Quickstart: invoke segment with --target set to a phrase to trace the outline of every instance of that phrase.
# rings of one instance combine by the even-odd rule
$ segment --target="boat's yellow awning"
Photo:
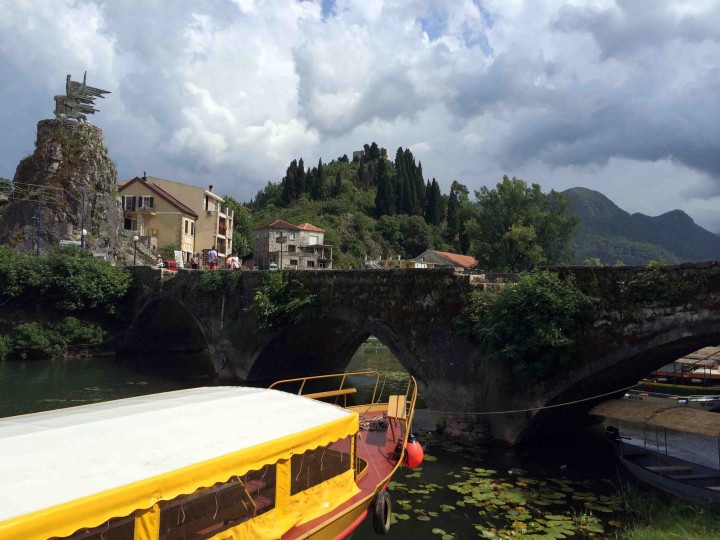
[[[261,467],[351,435],[358,430],[357,414],[335,406],[275,390],[237,387],[213,387],[179,391],[0,419],[0,538],[14,538],[13,532],[25,531],[19,538],[41,537],[45,530],[59,536],[73,533],[77,528],[98,526],[111,517],[128,515],[135,510],[149,508],[159,500],[168,500]]]
[[[592,408],[588,413],[628,422],[633,422],[655,428],[668,429],[712,437],[720,437],[720,414],[713,412],[696,409],[681,405],[671,404],[650,403],[633,400],[622,399],[618,400],[608,400]]]

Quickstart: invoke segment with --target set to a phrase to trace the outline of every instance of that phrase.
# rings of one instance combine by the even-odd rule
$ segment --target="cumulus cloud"
[[[393,154],[397,146],[410,147],[428,175],[447,187],[456,179],[473,189],[498,182],[503,174],[521,176],[548,189],[581,185],[604,192],[623,208],[634,204],[613,182],[619,176],[640,189],[653,180],[644,175],[659,175],[669,183],[664,189],[648,189],[646,213],[682,208],[703,225],[720,230],[708,201],[720,196],[720,97],[720,1],[619,2],[603,0],[508,2],[501,0],[244,0],[207,4],[187,0],[57,1],[6,0],[0,13],[0,97],[7,106],[0,109],[0,123],[15,128],[0,147],[0,176],[11,176],[19,159],[32,150],[35,122],[52,114],[52,95],[63,93],[65,73],[77,79],[87,70],[89,84],[112,90],[91,121],[104,129],[107,144],[123,179],[147,173],[200,184],[213,183],[219,191],[247,201],[270,180],[279,181],[291,159],[304,156],[306,164],[329,160],[375,141]]]

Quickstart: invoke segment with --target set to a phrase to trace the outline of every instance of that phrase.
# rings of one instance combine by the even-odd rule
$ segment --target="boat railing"
[[[337,374],[321,375],[280,380],[271,384],[268,388],[282,390],[314,399],[336,398],[336,402],[341,396],[346,407],[348,395],[357,393],[357,388],[349,385],[348,377],[364,376],[369,378],[373,387],[370,403],[374,403],[377,395],[380,379],[380,373],[376,371],[362,371]]]
[[[343,406],[347,408],[347,397],[358,392],[357,388],[351,385],[350,377],[368,377],[372,382],[372,394],[368,403],[358,403],[359,406],[376,404],[381,402],[388,405],[388,416],[409,422],[410,424],[417,399],[417,383],[414,377],[408,376],[403,393],[389,396],[383,400],[384,383],[380,388],[381,373],[375,371],[361,371],[336,374],[323,375],[286,379],[274,382],[269,388],[287,391],[315,399],[335,398],[335,404],[342,397]]]

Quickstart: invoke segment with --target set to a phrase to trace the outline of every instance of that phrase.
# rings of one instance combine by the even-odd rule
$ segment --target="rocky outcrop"
[[[39,246],[41,253],[59,244],[61,240],[80,240],[83,227],[87,231],[86,244],[88,248],[115,255],[122,216],[117,204],[117,170],[103,143],[102,130],[89,124],[63,119],[49,119],[38,122],[35,152],[18,163],[13,182],[15,191],[6,209],[0,217],[0,243],[8,244],[20,252],[34,252]]]

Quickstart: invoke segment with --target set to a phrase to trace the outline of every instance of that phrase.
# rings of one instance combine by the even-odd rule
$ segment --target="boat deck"
[[[361,474],[357,483],[361,491],[329,513],[294,528],[283,536],[281,540],[288,540],[306,537],[309,532],[323,524],[330,516],[339,514],[356,506],[362,507],[362,511],[350,513],[348,519],[331,524],[337,534],[342,533],[353,521],[355,516],[362,519],[366,514],[366,508],[371,502],[379,485],[386,481],[396,466],[398,457],[395,451],[397,443],[403,440],[405,434],[403,421],[383,417],[383,411],[375,406],[359,411],[361,425],[370,428],[359,430],[358,455],[367,464]],[[387,404],[382,408],[387,411]],[[390,425],[392,421],[392,430]]]

